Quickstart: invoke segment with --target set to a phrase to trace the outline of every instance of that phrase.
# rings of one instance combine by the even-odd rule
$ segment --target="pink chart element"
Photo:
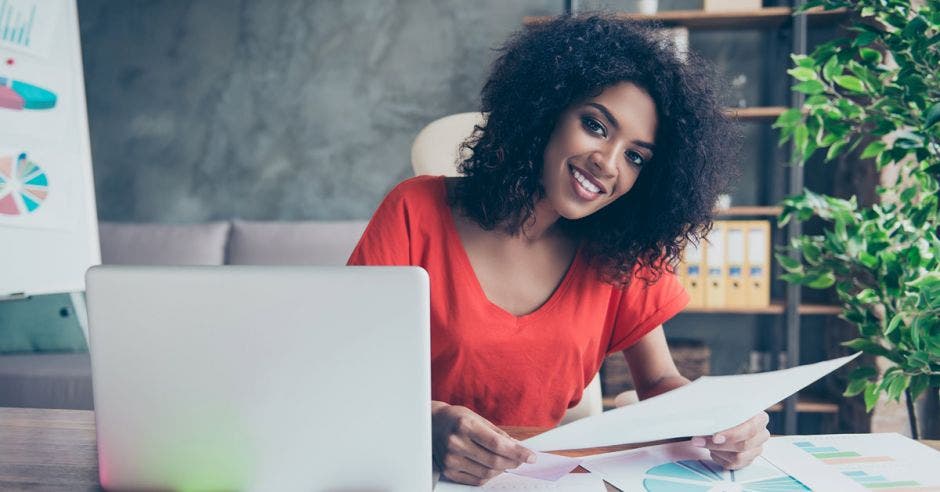
[[[6,86],[0,86],[0,107],[15,110],[22,110],[25,106],[25,101],[17,92]]]
[[[2,198],[0,198],[0,214],[5,215],[18,215],[19,212],[16,203],[13,198],[13,194],[9,194]]]

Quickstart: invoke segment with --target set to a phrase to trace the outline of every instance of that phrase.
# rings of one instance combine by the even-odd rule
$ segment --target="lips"
[[[585,171],[582,169],[569,164],[569,171],[576,181],[579,181],[579,183],[583,180],[587,181],[588,185],[585,187],[588,191],[599,194],[606,194],[607,192],[605,186],[590,173]],[[592,187],[597,189],[591,189]]]

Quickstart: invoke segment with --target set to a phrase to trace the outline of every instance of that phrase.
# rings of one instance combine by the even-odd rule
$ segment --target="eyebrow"
[[[593,107],[602,113],[603,115],[613,127],[619,129],[620,127],[619,123],[616,119],[604,105],[593,102],[588,102],[587,105]],[[646,141],[634,140],[634,143],[651,151],[651,152],[655,150],[655,145]]]

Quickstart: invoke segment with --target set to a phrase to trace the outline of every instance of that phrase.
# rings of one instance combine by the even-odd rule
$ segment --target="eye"
[[[597,135],[605,137],[607,136],[606,129],[600,122],[595,119],[591,117],[585,116],[581,120],[584,127],[590,132]]]
[[[639,153],[632,150],[628,150],[625,155],[628,161],[638,167],[643,167],[645,160],[643,156]]]

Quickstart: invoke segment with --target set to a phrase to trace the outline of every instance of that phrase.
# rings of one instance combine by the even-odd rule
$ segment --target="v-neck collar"
[[[455,218],[449,204],[446,180],[444,176],[439,176],[440,196],[446,216],[444,220],[447,237],[445,241],[449,248],[456,252],[455,259],[469,280],[470,287],[483,302],[495,315],[511,319],[517,324],[529,323],[542,317],[551,311],[554,305],[558,303],[568,289],[581,263],[581,243],[577,247],[574,257],[568,267],[565,276],[546,301],[532,312],[522,315],[516,315],[490,300],[483,288],[473,267],[458,231]]]

